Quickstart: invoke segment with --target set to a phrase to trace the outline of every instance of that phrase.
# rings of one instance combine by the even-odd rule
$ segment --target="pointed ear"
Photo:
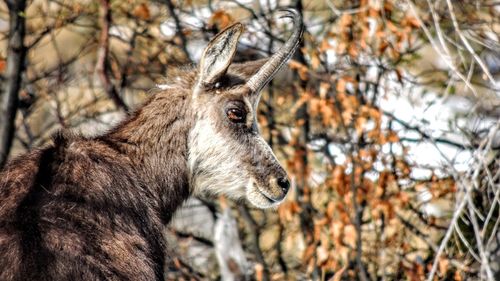
[[[239,38],[244,28],[241,23],[237,23],[222,31],[211,40],[204,51],[200,62],[199,71],[199,83],[206,84],[215,83],[219,78],[225,74],[234,56]]]
[[[246,81],[251,77],[267,62],[269,58],[263,58],[258,60],[243,62],[245,63],[235,63],[231,64],[228,70],[228,72],[232,75],[234,75]]]

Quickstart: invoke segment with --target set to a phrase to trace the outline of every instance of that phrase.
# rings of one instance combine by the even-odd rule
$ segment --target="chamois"
[[[178,207],[192,194],[222,194],[235,199],[245,198],[259,209],[275,206],[283,200],[289,188],[289,181],[286,173],[267,144],[259,134],[256,117],[261,90],[289,58],[297,47],[303,30],[302,17],[295,11],[289,9],[285,15],[293,20],[294,30],[282,48],[269,58],[245,63],[231,63],[244,25],[237,23],[227,28],[214,37],[205,49],[198,67],[187,71],[179,78],[164,86],[127,119],[103,135],[94,137],[85,137],[69,133],[56,133],[51,144],[10,161],[0,174],[0,280],[136,280],[163,280],[166,248],[162,231]]]

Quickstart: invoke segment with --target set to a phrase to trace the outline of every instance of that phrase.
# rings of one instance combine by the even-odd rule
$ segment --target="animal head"
[[[294,25],[294,31],[283,47],[270,58],[246,63],[232,63],[239,38],[244,28],[242,24],[237,23],[225,29],[213,38],[203,52],[196,74],[191,80],[191,101],[193,120],[188,142],[188,164],[190,185],[194,194],[210,193],[217,195],[225,195],[234,199],[245,198],[255,206],[261,208],[276,206],[286,197],[290,184],[286,172],[277,160],[270,147],[260,135],[256,118],[261,91],[293,53],[299,43],[303,27],[301,16],[294,11],[287,11],[286,17],[292,18]]]

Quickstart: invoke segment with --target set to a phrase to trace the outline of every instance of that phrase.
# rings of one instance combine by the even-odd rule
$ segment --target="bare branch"
[[[101,28],[99,47],[96,65],[96,70],[98,74],[101,81],[103,87],[106,93],[113,101],[118,108],[128,112],[129,108],[128,107],[123,100],[119,95],[118,91],[108,75],[109,41],[109,29],[112,21],[112,17],[109,0],[100,0],[101,4],[101,14],[100,18]]]
[[[185,55],[189,62],[191,59],[188,51],[187,50],[187,40],[185,35],[184,35],[182,27],[181,22],[175,10],[175,7],[171,0],[163,0],[168,10],[170,15],[173,19],[175,24],[176,30],[176,35],[179,37],[180,41],[181,48]]]

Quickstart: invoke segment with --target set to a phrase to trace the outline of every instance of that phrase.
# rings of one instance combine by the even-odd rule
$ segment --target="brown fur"
[[[166,85],[129,118],[105,135],[89,138],[63,133],[54,136],[52,144],[24,155],[10,162],[0,174],[0,281],[33,280],[163,280],[166,248],[162,234],[163,226],[169,222],[174,212],[192,192],[225,194],[237,199],[246,197],[254,205],[264,208],[278,205],[286,195],[289,185],[286,174],[269,147],[258,133],[255,115],[259,93],[250,91],[245,82],[263,67],[270,65],[263,60],[241,64],[231,64],[242,29],[242,24],[235,24],[219,34],[207,46],[197,71],[189,70],[175,77],[170,85]],[[228,113],[232,110],[248,112],[236,123]]]
[[[12,160],[0,174],[0,280],[163,280],[163,271],[165,248],[161,231],[179,206],[191,193],[186,163],[188,133],[192,125],[193,115],[191,108],[192,99],[190,90],[195,82],[196,72],[185,68],[179,79],[172,79],[174,89],[158,92],[129,118],[105,135],[92,138],[86,138],[68,133],[61,133],[55,136],[52,144]],[[248,65],[234,64],[224,78],[229,86],[240,83],[245,77],[253,74],[266,60],[261,60]]]
[[[186,141],[189,128],[189,91],[158,93],[131,117],[109,133],[101,137],[89,138],[60,134],[54,138],[54,143],[46,148],[39,149],[12,161],[0,174],[0,280],[163,280],[163,270],[165,246],[162,237],[162,228],[189,193],[186,170]]]

